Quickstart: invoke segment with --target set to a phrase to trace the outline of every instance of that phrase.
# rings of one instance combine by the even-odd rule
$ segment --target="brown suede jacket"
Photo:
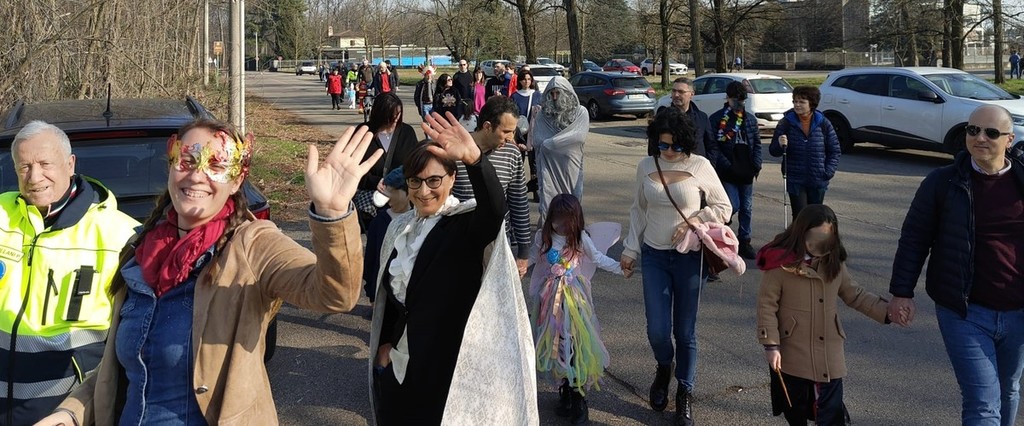
[[[845,361],[844,345],[846,336],[837,312],[837,297],[850,307],[881,323],[885,324],[888,302],[854,283],[845,265],[834,280],[826,282],[816,270],[802,263],[799,270],[793,271],[786,267],[779,267],[763,272],[757,306],[757,322],[759,342],[764,345],[779,345],[782,362],[782,371],[790,375],[818,382],[825,382],[844,377],[847,373]]]
[[[271,221],[248,222],[238,227],[233,237],[200,274],[195,288],[194,301],[193,345],[194,351],[193,387],[200,408],[209,424],[230,425],[277,425],[278,418],[266,369],[263,363],[264,339],[268,324],[282,300],[304,309],[327,312],[343,312],[351,310],[359,297],[363,258],[357,215],[351,214],[345,218],[334,222],[311,221],[313,252],[306,249],[281,232]],[[59,407],[72,411],[80,425],[114,425],[119,415],[116,399],[121,373],[115,350],[120,308],[126,297],[124,289],[115,295],[112,321],[104,354],[99,366]]]

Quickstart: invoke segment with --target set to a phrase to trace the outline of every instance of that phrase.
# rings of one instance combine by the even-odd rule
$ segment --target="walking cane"
[[[774,369],[775,373],[776,373],[785,396],[789,408],[792,408],[791,400],[780,369]]]
[[[783,202],[784,224],[783,229],[785,230],[788,226],[788,221],[789,215],[787,207],[788,196],[787,187],[787,169],[786,152],[788,149],[788,143],[783,145],[782,162],[781,168],[783,181]],[[786,135],[779,136],[780,142],[787,140]]]

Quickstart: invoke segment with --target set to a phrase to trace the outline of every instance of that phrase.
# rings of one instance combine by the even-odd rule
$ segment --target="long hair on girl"
[[[548,208],[547,217],[544,223],[541,235],[542,241],[541,253],[546,253],[552,247],[552,236],[555,232],[554,226],[556,221],[562,224],[561,228],[565,231],[566,244],[563,254],[565,258],[570,259],[582,251],[582,246],[581,242],[585,224],[582,207],[578,199],[571,194],[564,193],[555,196],[550,203]]]
[[[831,281],[839,275],[843,263],[847,258],[847,252],[841,241],[837,217],[833,210],[826,205],[818,204],[811,204],[802,209],[792,224],[784,231],[776,236],[766,247],[771,248],[780,248],[792,255],[794,260],[785,266],[796,267],[807,257],[806,238],[808,231],[827,223],[832,226],[832,236],[817,249],[826,254],[820,256],[819,265],[824,271],[825,279]]]

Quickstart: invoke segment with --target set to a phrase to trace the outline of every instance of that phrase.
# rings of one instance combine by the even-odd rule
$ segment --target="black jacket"
[[[702,156],[711,160],[718,157],[719,153],[711,129],[710,123],[707,114],[700,110],[692,101],[688,110],[685,115],[693,122],[695,129],[696,146],[693,153]],[[648,156],[657,156],[660,152],[656,142],[648,145]],[[675,106],[670,106],[659,111],[665,111]]]
[[[954,311],[965,317],[974,275],[974,249],[975,233],[973,200],[971,185],[972,164],[969,152],[963,151],[956,156],[953,164],[934,170],[923,180],[914,197],[904,222],[894,261],[889,292],[896,297],[913,297],[916,284],[927,257],[926,293],[939,305]],[[1024,162],[1020,157],[1006,156],[1012,162],[1011,171],[1024,198]]]
[[[497,237],[507,209],[502,188],[493,167],[484,155],[476,165],[467,165],[466,169],[478,203],[475,210],[441,218],[425,239],[417,255],[407,288],[404,307],[391,294],[390,274],[384,273],[380,284],[389,292],[381,327],[380,344],[397,344],[402,332],[401,313],[407,316],[406,329],[410,358],[403,383],[400,387],[382,390],[380,425],[440,424],[467,320],[481,288],[485,248]],[[392,251],[387,266],[396,257]]]
[[[406,123],[399,123],[393,133],[389,149],[394,150],[390,164],[384,167],[389,153],[385,152],[361,179],[358,186],[359,190],[374,190],[387,173],[396,168],[403,165],[405,160],[419,142],[414,129]],[[363,161],[367,160],[378,149],[383,149],[383,145],[375,135],[364,156]],[[365,123],[358,126],[366,126]]]

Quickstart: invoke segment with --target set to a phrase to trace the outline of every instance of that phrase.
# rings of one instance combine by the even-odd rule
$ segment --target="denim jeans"
[[[1024,310],[1006,311],[996,311],[974,304],[969,304],[966,320],[953,311],[937,305],[936,315],[943,340],[961,391],[962,399],[962,425],[1013,425],[1018,411],[1020,380],[1024,363]]]
[[[739,219],[738,233],[737,238],[742,241],[751,239],[752,232],[751,227],[752,214],[753,184],[738,184],[722,182],[724,188],[730,200],[734,214],[738,213]]]
[[[801,210],[809,204],[823,204],[824,197],[827,190],[827,186],[817,187],[813,187],[800,184],[789,184],[788,194],[790,199],[793,219],[795,220]]]
[[[675,376],[682,386],[692,392],[695,382],[697,355],[696,324],[701,287],[706,277],[706,265],[701,271],[701,255],[699,251],[682,254],[674,250],[658,250],[643,244],[641,251],[641,262],[647,331],[648,338],[658,365],[670,365],[676,356]],[[675,336],[675,348],[672,340]]]

